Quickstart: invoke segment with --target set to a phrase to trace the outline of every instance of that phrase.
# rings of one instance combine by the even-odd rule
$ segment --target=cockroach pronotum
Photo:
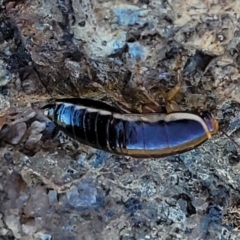
[[[109,105],[97,101],[86,99],[61,99],[52,104],[46,106],[46,116],[61,130],[66,134],[83,144],[115,154],[129,156],[139,158],[160,158],[186,152],[200,145],[218,132],[218,122],[209,112],[205,111],[197,113],[191,113],[179,111],[170,113],[156,113],[140,114],[122,113]]]

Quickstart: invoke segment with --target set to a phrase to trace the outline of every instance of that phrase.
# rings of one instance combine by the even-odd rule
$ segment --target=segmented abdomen
[[[48,117],[64,132],[80,142],[98,149],[118,154],[127,155],[137,157],[159,157],[171,155],[189,150],[197,146],[208,139],[206,132],[207,130],[204,126],[200,117],[196,115],[181,113],[185,116],[173,119],[172,120],[170,115],[162,114],[150,114],[146,115],[136,114],[126,114],[114,113],[110,111],[97,109],[80,105],[76,105],[71,103],[56,103],[48,112]],[[177,113],[173,113],[175,117]]]

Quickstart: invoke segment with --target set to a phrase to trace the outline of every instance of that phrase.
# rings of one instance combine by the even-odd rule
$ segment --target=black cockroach
[[[179,111],[168,113],[155,113],[140,114],[122,113],[113,107],[101,102],[88,99],[77,99],[65,99],[57,100],[52,104],[46,106],[46,115],[58,128],[71,137],[83,144],[89,145],[94,148],[103,150],[111,153],[139,158],[157,158],[169,156],[188,151],[197,147],[210,138],[218,132],[218,122],[209,112],[205,111],[197,113],[191,113]]]

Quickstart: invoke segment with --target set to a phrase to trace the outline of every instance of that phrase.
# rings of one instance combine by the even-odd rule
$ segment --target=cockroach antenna
[[[235,144],[236,144],[236,147],[237,145],[240,149],[240,145],[233,139],[229,136],[228,135],[224,130],[220,129],[220,132],[222,132],[224,136],[225,136]]]

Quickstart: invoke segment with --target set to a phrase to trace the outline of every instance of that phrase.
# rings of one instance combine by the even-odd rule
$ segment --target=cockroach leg
[[[107,88],[106,86],[106,88],[100,84],[96,82],[93,82],[92,85],[97,88],[98,88],[98,90],[107,95],[114,103],[123,113],[131,113],[131,105],[125,102],[123,96],[120,94]]]
[[[174,101],[172,100],[175,95],[176,95],[180,88],[178,85],[176,86],[167,93],[171,95],[167,95],[166,99],[165,97],[166,101],[165,99],[166,103],[166,107],[167,113],[179,111],[181,111],[181,109],[179,105]]]
[[[177,71],[177,77],[176,75],[177,80],[177,84],[165,95],[166,107],[167,113],[172,112],[181,111],[181,109],[179,105],[174,101],[173,100],[179,91],[180,91],[181,87],[182,80],[182,76],[180,72],[180,68],[178,68]]]
[[[147,89],[143,86],[141,87],[139,87],[144,95],[151,103],[152,104],[153,104],[158,107],[159,107],[159,103],[153,98]]]
[[[160,106],[161,105],[156,106],[156,104],[152,103],[148,103],[150,104],[146,104],[142,105],[142,113],[146,114],[149,113],[166,113],[166,109]]]
[[[167,93],[165,97],[166,101],[172,101],[178,92],[179,92],[181,88],[182,80],[181,68],[178,66],[176,70],[177,74],[176,73],[177,84]]]
[[[168,101],[172,101],[181,88],[181,84],[179,81],[176,86],[175,86],[167,93],[165,98],[167,102]]]
[[[144,94],[148,99],[151,103],[146,104],[142,106],[142,113],[151,113],[155,112],[162,113],[168,113],[172,112],[181,111],[181,109],[175,101],[173,101],[174,98],[181,88],[181,84],[180,75],[178,72],[177,80],[178,78],[178,82],[177,85],[170,90],[170,91],[165,94],[164,98],[166,107],[164,108],[156,101],[150,96],[145,89],[142,89]]]
[[[174,101],[169,101],[171,102],[167,102],[166,105],[166,111],[167,113],[176,112],[182,111],[182,110],[178,104]]]
[[[126,106],[121,104],[116,101],[115,100],[115,104],[119,110],[123,113],[128,114],[128,113],[132,113],[132,110],[130,109]]]
[[[171,99],[170,101],[167,97],[165,100],[165,105],[164,107],[159,104],[156,104],[155,102],[142,105],[142,113],[167,113],[180,111],[182,110],[178,104],[174,101]]]

